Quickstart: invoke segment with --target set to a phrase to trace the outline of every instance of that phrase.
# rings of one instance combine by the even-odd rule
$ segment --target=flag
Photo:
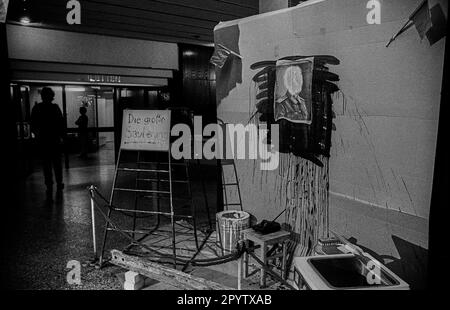
[[[9,0],[0,0],[0,22],[4,23],[6,22],[7,12],[7,11]]]
[[[446,25],[447,23],[446,18],[442,9],[441,4],[437,4],[430,8],[428,0],[421,1],[421,3],[410,16],[408,20],[396,34],[389,41],[386,46],[387,47],[401,34],[414,25],[421,39],[422,39],[426,36],[431,45],[432,45],[438,41],[442,38],[446,36]]]
[[[410,18],[413,22],[418,32],[421,39],[422,39],[426,36],[431,45],[432,45],[438,41],[446,35],[446,19],[441,6],[439,3],[430,8],[428,0],[425,0],[416,10],[411,16]]]
[[[430,30],[426,33],[426,35],[431,45],[432,45],[437,42],[441,39],[446,36],[447,26],[447,21],[442,8],[440,4],[437,4],[431,8],[430,9],[431,20],[432,26]]]
[[[431,17],[428,1],[424,0],[420,5],[412,14],[409,19],[414,23],[415,27],[418,32],[421,39],[423,39],[426,35],[426,33],[430,30],[432,26]]]
[[[215,48],[215,50],[210,60],[211,63],[220,68],[222,68],[230,56],[233,55],[242,58],[241,55],[238,54],[229,49],[223,45],[221,44],[217,44]]]

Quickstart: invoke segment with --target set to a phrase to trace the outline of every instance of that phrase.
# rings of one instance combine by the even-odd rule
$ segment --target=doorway
[[[10,89],[11,97],[16,108],[17,136],[19,151],[18,168],[20,176],[25,177],[33,172],[35,167],[40,166],[35,164],[36,160],[34,151],[36,147],[33,135],[30,130],[31,112],[34,106],[41,101],[40,94],[41,89],[46,86],[51,87],[55,93],[54,103],[58,105],[64,117],[66,126],[65,161],[66,169],[76,167],[99,165],[114,165],[118,147],[120,146],[121,125],[123,110],[128,108],[141,109],[167,108],[167,100],[162,97],[168,90],[163,87],[135,87],[92,85],[59,84],[55,82],[51,84],[35,83],[18,83],[11,83]],[[80,107],[86,108],[86,115],[88,119],[88,158],[79,158],[80,150],[79,127],[75,124],[80,114]]]
[[[66,142],[66,166],[77,167],[95,165],[114,165],[114,87],[95,86],[64,85],[65,93],[64,115],[66,120],[67,135]],[[80,157],[82,144],[80,137],[80,131],[77,122],[81,115],[80,108],[86,111],[88,130],[86,139],[87,157]]]

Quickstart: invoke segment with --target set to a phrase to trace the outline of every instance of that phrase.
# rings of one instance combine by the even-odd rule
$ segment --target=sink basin
[[[374,273],[370,273],[370,269],[362,259],[352,254],[340,254],[338,255],[325,255],[310,257],[300,257],[295,259],[295,273],[297,278],[301,278],[299,282],[303,283],[297,287],[304,287],[312,289],[345,289],[349,290],[360,289],[368,289],[372,290],[383,289],[409,289],[408,284],[402,280],[391,271],[368,255],[367,261],[377,262],[378,272]]]
[[[332,287],[340,289],[347,288],[352,288],[372,286],[388,286],[397,285],[400,283],[383,270],[380,270],[380,281],[374,281],[374,284],[368,284],[367,277],[369,270],[360,259],[354,256],[349,256],[347,257],[333,257],[311,258],[308,261],[309,263],[320,276]]]

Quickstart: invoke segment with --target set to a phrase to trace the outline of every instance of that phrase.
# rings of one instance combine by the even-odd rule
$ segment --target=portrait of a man
[[[307,58],[295,61],[287,60],[278,60],[276,66],[276,82],[275,87],[274,110],[275,121],[283,119],[296,123],[300,123],[311,124],[312,120],[312,80],[313,58]]]

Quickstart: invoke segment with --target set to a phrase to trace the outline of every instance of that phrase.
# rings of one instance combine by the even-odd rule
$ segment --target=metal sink
[[[408,289],[409,285],[384,266],[379,263],[369,256],[363,258],[350,254],[340,254],[338,255],[326,255],[311,257],[296,258],[295,265],[296,271],[306,285],[312,289],[369,289],[373,290],[380,289]],[[376,271],[371,273],[370,269],[373,265],[373,261],[377,263],[377,267]],[[372,260],[372,264],[368,263]]]
[[[346,257],[331,257],[311,258],[307,261],[323,279],[326,282],[332,287],[339,289],[343,289],[367,287],[386,286],[398,285],[399,283],[382,269],[380,269],[380,281],[373,281],[373,284],[369,284],[367,280],[367,275],[369,274],[369,270],[363,262],[358,258],[354,256],[348,256]]]

